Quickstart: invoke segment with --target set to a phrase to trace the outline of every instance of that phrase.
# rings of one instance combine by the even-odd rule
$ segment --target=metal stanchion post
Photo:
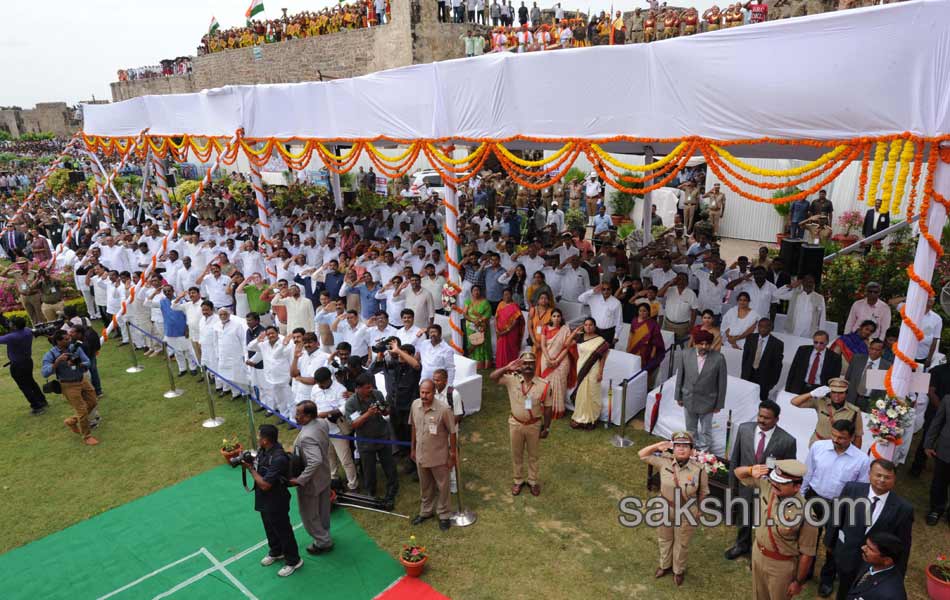
[[[208,372],[207,368],[204,368],[204,373],[206,384],[209,413],[209,418],[202,422],[202,426],[206,428],[211,428],[218,427],[226,421],[223,417],[217,417],[215,413],[214,399],[212,390],[210,373]]]
[[[178,397],[184,394],[183,390],[176,388],[174,376],[171,367],[171,357],[167,354],[168,347],[166,342],[162,342],[162,351],[164,355],[169,382],[169,390],[163,394],[163,397],[168,399]]]
[[[457,434],[456,441],[456,462],[455,467],[457,490],[458,511],[452,517],[453,525],[461,527],[466,527],[474,524],[477,520],[477,514],[473,511],[469,511],[465,510],[463,502],[463,482],[460,471],[461,455],[459,440],[461,436]]]
[[[142,371],[145,369],[139,364],[135,350],[135,345],[131,342],[132,338],[131,323],[126,321],[125,326],[126,324],[127,333],[130,341],[129,345],[129,349],[132,359],[133,365],[126,369],[126,373],[137,373]]]
[[[624,448],[632,446],[633,442],[626,437],[625,434],[627,421],[626,416],[626,408],[627,390],[629,381],[625,380],[622,384],[621,405],[621,430],[619,435],[615,435],[612,441],[612,445],[619,448]]]
[[[247,396],[247,407],[249,431],[250,443],[250,448],[257,448],[257,440],[251,400],[250,393]],[[256,386],[252,386],[252,391],[258,403],[260,402],[259,391]]]

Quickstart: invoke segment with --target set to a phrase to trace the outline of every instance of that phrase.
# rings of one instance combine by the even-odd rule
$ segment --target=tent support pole
[[[641,217],[642,236],[644,245],[650,243],[652,239],[652,192],[646,192],[644,195],[643,210]],[[652,146],[644,146],[644,152],[645,164],[649,164],[653,162],[654,158],[654,150]],[[643,184],[648,187],[654,183],[652,177]]]
[[[340,175],[337,171],[330,170],[331,187],[333,192],[335,208],[342,209],[344,208],[343,195],[341,187],[341,180]],[[331,146],[331,152],[335,154],[339,152],[338,146]]]

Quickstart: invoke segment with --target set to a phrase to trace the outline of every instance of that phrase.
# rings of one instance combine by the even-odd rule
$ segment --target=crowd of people
[[[306,11],[290,16],[285,13],[281,18],[251,21],[244,27],[235,27],[224,30],[212,31],[203,36],[197,52],[201,55],[236,48],[241,48],[296,39],[314,37],[346,30],[358,29],[385,24],[389,21],[390,7],[390,0],[372,0],[338,5],[316,11]]]
[[[124,69],[117,71],[118,81],[134,81],[138,80],[159,78],[180,75],[186,75],[192,73],[192,62],[191,57],[180,57],[173,59],[167,59],[160,61],[160,65],[154,65]]]
[[[85,191],[32,207],[0,232],[0,248],[13,263],[2,274],[15,280],[20,300],[34,324],[62,317],[68,319],[43,362],[42,375],[55,377],[76,413],[64,424],[92,445],[102,383],[93,373],[97,349],[87,320],[64,308],[55,273],[71,277],[92,318],[107,324],[118,315],[117,342],[175,362],[181,378],[207,369],[221,398],[252,395],[266,412],[312,432],[325,447],[327,477],[343,490],[361,490],[391,507],[399,490],[398,464],[420,477],[422,500],[416,524],[434,516],[447,529],[455,431],[465,411],[455,385],[457,351],[436,319],[455,303],[463,314],[462,352],[506,389],[511,405],[512,494],[541,495],[540,444],[554,420],[566,417],[574,430],[591,430],[601,417],[603,368],[611,348],[637,355],[653,386],[668,348],[662,332],[673,334],[677,402],[682,406],[687,431],[640,454],[652,465],[672,465],[660,478],[689,473],[678,447],[709,451],[712,415],[723,408],[728,390],[723,346],[742,351],[742,378],[760,385],[761,403],[753,441],[736,443],[731,458],[735,479],[783,498],[801,492],[831,499],[856,480],[886,499],[895,466],[886,460],[868,464],[860,416],[881,394],[865,385],[867,370],[887,368],[897,329],[890,327],[895,303],[880,299],[880,286],[868,283],[865,297],[855,301],[841,336],[822,330],[826,304],[811,273],[798,278],[764,246],[756,256],[724,261],[711,224],[681,211],[672,226],[647,244],[639,227],[622,239],[606,210],[603,183],[594,175],[540,192],[517,186],[504,174],[485,171],[460,191],[461,288],[449,286],[443,212],[436,196],[366,214],[313,197],[273,210],[269,241],[262,245],[255,207],[226,202],[227,189],[212,183],[162,252],[167,226],[159,200],[147,201],[125,211],[112,198],[79,222],[89,198]],[[795,442],[773,452],[767,440],[780,414],[773,398],[785,350],[773,331],[779,313],[785,313],[784,333],[813,339],[813,345],[799,347],[783,388],[796,395],[794,406],[820,413],[807,464],[793,463]],[[950,469],[946,366],[934,367],[924,442],[913,466],[918,474],[930,456],[936,462],[928,523],[935,524],[945,512]],[[757,575],[779,568],[785,578],[794,568],[761,563],[802,555],[797,572],[810,567],[816,540],[814,531],[780,547],[758,550],[768,530],[757,528],[753,545],[748,531],[740,532],[731,558],[752,552],[756,589],[767,598],[779,579]],[[46,400],[34,385],[26,322],[16,322],[0,343],[8,344],[16,379],[36,415],[44,414]],[[661,576],[671,572],[683,582],[689,533],[660,530]],[[917,359],[927,367],[938,353],[942,321],[930,311]],[[309,524],[315,554],[330,547],[322,527],[321,499]],[[123,314],[122,303],[155,254],[159,265]],[[725,207],[725,195],[696,177],[697,194]],[[832,481],[821,466],[837,459],[858,465]],[[841,561],[839,588],[862,578],[857,565]],[[894,554],[886,536],[873,543],[886,558],[906,566],[906,551]],[[822,590],[834,580],[834,549],[822,571]],[[565,208],[586,212],[587,223],[567,225]],[[828,198],[819,194],[804,213],[824,214]],[[262,445],[278,448],[276,429],[261,429]],[[570,323],[564,313],[569,302],[582,307],[584,316]],[[784,461],[763,482],[766,456]],[[289,543],[285,535],[271,545],[272,559]],[[845,533],[844,544],[865,544],[862,534]],[[72,227],[77,234],[53,256]],[[248,464],[264,482],[267,468]],[[909,526],[892,532],[908,542]],[[7,201],[4,214],[14,214],[16,201]],[[377,462],[386,480],[380,495]],[[385,392],[376,389],[376,374],[385,381]],[[394,454],[390,439],[406,444]],[[355,435],[356,443],[330,435]]]

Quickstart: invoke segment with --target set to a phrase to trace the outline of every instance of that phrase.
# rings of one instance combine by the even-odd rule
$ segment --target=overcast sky
[[[92,98],[112,100],[108,84],[116,79],[117,69],[157,64],[160,59],[194,54],[200,38],[207,30],[212,15],[226,28],[242,24],[249,0],[61,0],[3,0],[5,33],[0,38],[0,106],[18,105],[27,109],[38,102],[63,101],[71,104]],[[280,8],[287,8],[290,13],[336,5],[335,0],[265,0],[265,17],[280,17]],[[561,0],[565,9],[593,10],[646,8],[646,0],[611,1],[607,0]],[[699,8],[712,5],[713,0],[696,0],[695,5]],[[553,6],[554,2],[542,1],[540,7]]]

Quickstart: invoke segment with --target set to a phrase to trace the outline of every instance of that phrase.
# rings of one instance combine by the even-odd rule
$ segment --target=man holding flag
[[[254,16],[264,11],[263,0],[251,0],[251,3],[247,10],[245,14],[247,23],[249,27]]]

